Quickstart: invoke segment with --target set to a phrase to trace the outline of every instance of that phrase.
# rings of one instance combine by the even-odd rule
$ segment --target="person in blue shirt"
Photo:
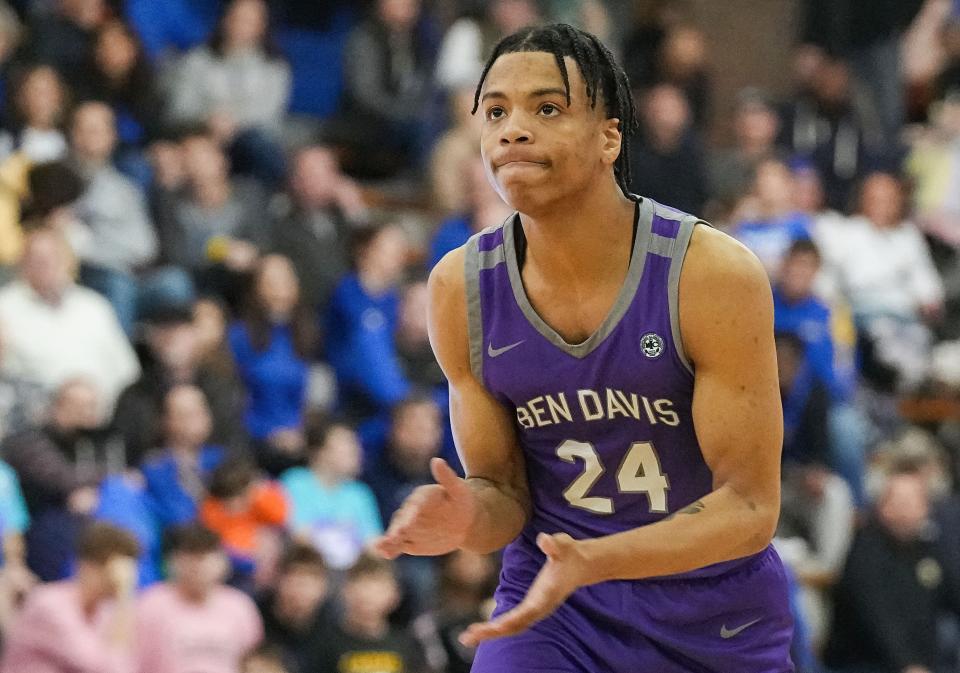
[[[199,506],[206,494],[207,484],[212,472],[226,458],[226,452],[222,447],[207,445],[212,429],[212,419],[206,399],[202,391],[194,385],[181,384],[174,387],[167,393],[164,402],[164,447],[158,454],[144,462],[142,469],[145,480],[147,498],[160,529],[192,522],[197,519]]]
[[[315,349],[316,337],[315,322],[311,311],[301,302],[299,282],[291,261],[280,255],[267,255],[258,264],[253,277],[253,293],[243,319],[232,324],[227,335],[239,374],[247,392],[246,427],[254,442],[258,464],[273,476],[294,465],[302,463],[304,446],[303,427],[309,361]]]
[[[406,236],[397,224],[371,226],[357,232],[353,245],[354,271],[344,277],[335,290],[325,317],[325,344],[327,357],[336,374],[339,390],[338,410],[350,423],[386,413],[409,394],[411,385],[404,373],[397,351],[395,333],[397,329],[400,299],[398,287],[405,268],[408,250]]]
[[[746,201],[751,211],[735,224],[730,233],[758,256],[771,278],[775,278],[785,254],[794,241],[810,238],[811,217],[798,211],[793,200],[793,176],[788,166],[780,160],[768,159],[757,167],[752,193]]]
[[[803,345],[805,366],[811,374],[829,393],[828,421],[831,459],[831,464],[849,484],[858,503],[864,503],[863,481],[865,470],[865,455],[868,431],[864,417],[855,407],[856,375],[852,348],[837,347],[834,337],[834,320],[830,307],[814,294],[813,286],[821,265],[820,253],[812,241],[805,238],[794,241],[785,254],[773,292],[774,304],[775,330],[795,335]]]
[[[361,554],[368,543],[384,531],[376,500],[369,486],[357,479],[361,469],[362,452],[356,433],[348,426],[339,422],[327,423],[317,419],[308,423],[307,438],[308,467],[293,467],[281,476],[281,482],[287,493],[291,509],[288,526],[292,534],[307,541],[323,554],[328,566],[335,569],[345,569],[351,566]]]

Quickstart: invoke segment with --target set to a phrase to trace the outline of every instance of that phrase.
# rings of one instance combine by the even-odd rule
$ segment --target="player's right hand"
[[[463,545],[476,513],[476,502],[473,492],[464,479],[460,478],[446,462],[439,458],[433,458],[430,465],[432,474],[437,483],[418,487],[405,501],[393,517],[386,533],[373,542],[373,550],[385,558],[393,559],[402,554],[424,556],[441,555],[454,551]]]

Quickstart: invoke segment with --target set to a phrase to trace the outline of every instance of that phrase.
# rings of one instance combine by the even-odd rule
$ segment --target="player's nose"
[[[501,129],[500,140],[500,145],[507,145],[517,143],[530,143],[533,139],[533,135],[529,127],[525,122],[523,115],[515,114],[508,118]]]

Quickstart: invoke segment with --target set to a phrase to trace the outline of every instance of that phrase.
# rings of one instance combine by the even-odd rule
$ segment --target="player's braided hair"
[[[633,99],[628,78],[622,67],[618,65],[611,51],[595,36],[566,24],[554,24],[545,26],[526,28],[506,37],[496,45],[483,70],[475,92],[473,114],[478,110],[482,85],[492,65],[503,54],[522,52],[545,52],[553,54],[563,79],[568,106],[570,102],[570,87],[568,74],[564,58],[569,55],[576,63],[586,84],[586,91],[592,107],[596,107],[598,96],[605,103],[607,118],[618,118],[622,140],[620,154],[614,165],[615,178],[622,191],[628,195],[631,178],[629,158],[631,141],[637,126]]]

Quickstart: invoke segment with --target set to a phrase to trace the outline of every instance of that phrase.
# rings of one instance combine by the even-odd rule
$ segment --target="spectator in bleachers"
[[[230,448],[242,448],[246,443],[246,436],[242,426],[242,395],[237,391],[238,381],[234,376],[225,375],[201,360],[198,330],[194,324],[191,310],[187,307],[161,307],[147,315],[144,332],[145,360],[140,378],[123,392],[119,398],[113,420],[114,426],[124,439],[129,464],[138,466],[149,451],[160,446],[162,437],[161,419],[164,399],[168,390],[177,385],[186,384],[196,385],[206,395],[213,421],[211,443]]]
[[[263,0],[230,0],[226,5],[216,30],[207,45],[192,49],[176,67],[169,98],[168,115],[173,123],[200,123],[208,125],[215,136],[224,146],[229,146],[235,169],[255,176],[273,184],[279,183],[285,172],[285,158],[278,142],[290,95],[291,77],[289,66],[272,42],[267,3]]]
[[[41,64],[32,66],[19,73],[7,110],[5,128],[0,138],[0,156],[5,157],[18,151],[35,164],[62,159],[68,151],[67,139],[61,128],[66,119],[68,104],[68,94],[63,80],[53,67]]]
[[[137,604],[136,655],[138,673],[184,673],[191,671],[239,673],[242,660],[263,640],[263,624],[253,601],[240,591],[223,584],[229,570],[229,563],[216,534],[198,525],[188,525],[173,530],[169,540],[167,555],[171,576],[170,580],[153,586],[142,595]]]
[[[856,180],[875,158],[880,141],[880,131],[875,119],[871,120],[869,110],[854,96],[849,68],[843,61],[832,57],[823,57],[816,65],[809,88],[801,90],[783,110],[780,143],[796,154],[813,162],[823,177],[829,207],[846,212],[851,193]]]
[[[757,166],[751,194],[744,199],[734,216],[735,221],[730,233],[757,255],[770,277],[776,279],[784,256],[793,242],[802,239],[809,239],[811,235],[810,228],[812,223],[809,216],[796,210],[793,199],[793,177],[789,169],[781,160],[767,159]]]
[[[946,589],[945,572],[935,544],[935,532],[930,526],[930,496],[925,476],[910,463],[895,466],[888,475],[876,505],[875,516],[857,535],[835,592],[835,608],[830,640],[825,653],[826,664],[840,671],[872,670],[923,673],[938,670],[937,618],[943,608],[958,610]]]
[[[80,100],[96,100],[106,102],[114,112],[120,149],[116,158],[119,167],[132,173],[134,178],[144,187],[144,167],[140,149],[159,132],[162,103],[151,66],[138,38],[129,26],[118,20],[112,20],[102,26],[98,33],[93,58],[86,68],[83,79],[77,83],[77,95]]]
[[[902,184],[896,176],[884,173],[874,173],[865,179],[861,191],[858,212],[841,226],[819,228],[818,241],[825,263],[825,268],[835,287],[850,304],[858,326],[874,346],[874,358],[895,370],[904,386],[917,385],[927,373],[931,334],[926,323],[936,321],[942,313],[944,292],[942,282],[934,267],[926,241],[907,217]]]
[[[37,578],[27,567],[26,558],[26,548],[23,535],[29,524],[29,517],[20,485],[15,472],[7,463],[0,461],[0,532],[2,532],[2,556],[0,556],[0,635],[7,633],[25,595],[36,584]]]
[[[701,213],[707,198],[707,188],[703,149],[691,123],[691,108],[682,91],[673,85],[661,84],[641,95],[641,131],[631,147],[632,191],[686,212]]]
[[[77,544],[78,565],[76,576],[70,580],[37,586],[29,595],[22,611],[5,637],[0,670],[6,673],[136,673],[133,659],[134,611],[136,580],[136,561],[139,551],[136,540],[123,531],[103,523],[87,528]]]
[[[184,268],[193,273],[199,289],[227,296],[228,300],[238,301],[238,276],[252,270],[261,252],[268,244],[269,228],[263,191],[254,183],[230,180],[228,159],[213,138],[204,134],[192,134],[183,139],[178,150],[171,148],[173,162],[182,161],[181,167],[167,167],[174,170],[182,169],[182,184],[161,185],[155,196],[155,208],[163,258],[167,262]]]
[[[0,443],[8,436],[42,424],[48,405],[48,396],[40,385],[10,374],[5,371],[2,365],[4,357],[4,344],[0,333]]]
[[[94,291],[76,285],[73,278],[77,263],[66,239],[57,231],[45,229],[32,232],[27,239],[19,279],[0,289],[0,324],[6,351],[1,365],[8,374],[40,383],[50,394],[66,380],[80,376],[96,382],[106,414],[111,412],[119,392],[139,376],[139,365],[109,303]]]
[[[166,0],[162,3],[158,3],[154,0],[128,0],[122,4],[123,12],[140,37],[149,56],[154,62],[163,61],[173,56],[176,51],[185,51],[203,42],[214,29],[221,11],[222,0]]]
[[[94,49],[97,31],[110,14],[107,0],[55,0],[52,13],[35,15],[30,24],[30,39],[26,42],[23,56],[26,61],[46,63],[56,68],[68,82],[76,82],[81,79]]]
[[[659,49],[654,85],[668,84],[680,90],[690,105],[690,112],[694,127],[700,132],[705,132],[710,115],[710,79],[707,70],[707,49],[703,33],[692,25],[680,24],[667,32]],[[643,82],[632,82],[633,87],[642,89],[650,85]]]
[[[155,305],[188,305],[193,299],[192,281],[186,272],[175,267],[153,267],[158,252],[157,237],[150,219],[145,198],[138,185],[117,170],[111,161],[117,141],[116,120],[110,106],[100,102],[87,102],[76,108],[71,129],[72,164],[86,181],[86,190],[73,209],[83,226],[78,251],[82,262],[81,277],[84,284],[100,292],[111,302],[126,333],[132,334],[137,319]]]
[[[307,377],[309,362],[316,349],[315,313],[301,301],[298,277],[290,261],[281,255],[266,255],[258,264],[253,276],[249,302],[242,319],[230,325],[229,341],[247,396],[245,421],[247,429],[254,442],[257,459],[262,468],[275,476],[287,468],[303,462],[305,445],[303,432]]]
[[[196,519],[201,504],[207,494],[207,487],[212,471],[225,460],[226,452],[223,448],[208,443],[212,426],[212,420],[205,396],[199,388],[184,383],[170,389],[164,400],[164,443],[160,454],[144,462],[143,469],[147,492],[161,528],[188,523]]]
[[[24,27],[21,23],[16,11],[5,1],[0,1],[0,105],[5,106],[9,104],[9,79],[12,59],[21,43],[25,33]]]
[[[466,243],[470,236],[490,226],[500,225],[513,211],[503,201],[491,184],[486,175],[484,163],[476,154],[475,149],[473,156],[459,166],[457,170],[463,174],[462,182],[465,188],[464,199],[464,210],[448,217],[440,224],[431,241],[428,262],[430,268],[436,265],[445,254]]]
[[[537,24],[541,19],[538,3],[534,0],[493,0],[480,9],[467,13],[455,21],[446,31],[437,56],[436,81],[442,88],[452,92],[467,86],[472,92],[482,72],[486,58],[500,39],[525,27]]]
[[[319,419],[311,419],[307,429],[307,445],[308,467],[294,467],[283,474],[282,482],[290,500],[291,509],[288,526],[297,538],[311,543],[322,553],[328,565],[335,569],[344,569],[352,565],[371,541],[384,531],[376,500],[369,486],[358,480],[362,465],[362,450],[356,435],[348,426],[338,423],[326,423]]]
[[[429,86],[433,72],[435,47],[424,16],[421,0],[375,0],[369,17],[352,31],[344,55],[344,99],[336,141],[349,149],[347,160],[350,172],[366,177],[387,177],[416,166],[425,159],[427,140],[424,136],[429,109]]]
[[[283,200],[273,222],[272,241],[273,251],[289,258],[294,265],[301,282],[304,303],[313,308],[325,308],[336,284],[349,268],[349,252],[347,248],[353,223],[360,221],[366,216],[367,206],[359,185],[341,172],[338,159],[331,148],[317,145],[301,148],[292,158],[288,194]]]
[[[422,673],[426,670],[419,644],[408,633],[392,626],[388,618],[399,602],[400,593],[392,562],[369,556],[362,556],[348,572],[342,591],[343,614],[327,637],[316,641],[309,656],[306,671],[343,671],[342,661],[356,661],[375,654],[383,663],[381,669]]]
[[[310,545],[294,544],[287,551],[281,560],[275,589],[261,596],[258,604],[264,624],[266,642],[280,649],[283,659],[291,673],[311,673],[308,656],[315,644],[329,638],[334,621],[334,608],[327,568],[322,555]]]
[[[767,159],[778,158],[782,151],[776,144],[780,123],[777,111],[767,95],[755,88],[748,88],[738,92],[736,108],[733,115],[734,145],[728,148],[715,150],[710,153],[708,162],[711,198],[716,200],[722,212],[727,212],[733,208],[739,199],[751,189],[759,165]]]
[[[326,315],[325,347],[328,359],[335,371],[340,393],[339,407],[341,412],[352,420],[361,420],[385,412],[408,395],[411,386],[404,375],[396,349],[395,333],[398,322],[399,302],[398,286],[406,264],[407,242],[405,233],[397,224],[370,226],[355,233],[353,247],[354,272],[344,277],[336,288]]]
[[[231,584],[250,593],[263,582],[263,577],[269,577],[277,559],[271,557],[282,528],[286,524],[289,508],[286,495],[278,483],[260,478],[256,466],[245,457],[225,462],[217,467],[212,473],[207,497],[201,506],[199,520],[220,537],[232,565]]]
[[[867,433],[862,415],[854,404],[857,373],[855,369],[853,327],[845,313],[835,314],[814,292],[814,283],[821,267],[821,257],[816,245],[809,239],[801,238],[794,242],[786,253],[773,294],[776,331],[794,334],[804,344],[804,357],[808,367],[830,394],[828,414],[830,465],[848,482],[858,506],[864,503],[863,477],[865,472],[865,448]]]

